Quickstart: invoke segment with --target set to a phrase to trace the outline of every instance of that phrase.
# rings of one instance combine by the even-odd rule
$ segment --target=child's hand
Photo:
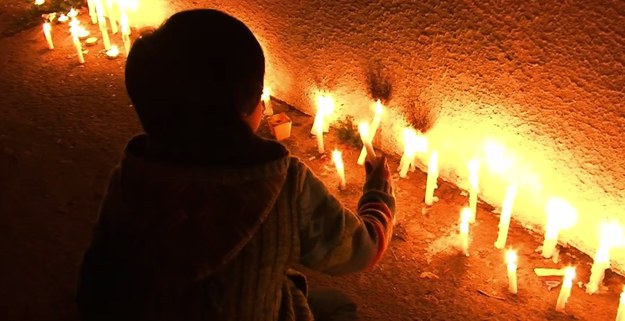
[[[374,159],[367,158],[365,165],[365,169],[366,173],[367,181],[374,180],[381,180],[386,181],[390,180],[391,176],[386,157],[384,156],[379,156]]]

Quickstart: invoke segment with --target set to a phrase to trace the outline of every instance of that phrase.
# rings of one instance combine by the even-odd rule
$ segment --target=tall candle
[[[49,22],[45,22],[43,25],[43,29],[44,35],[48,45],[49,49],[52,50],[54,49],[54,46],[51,34],[51,25]]]
[[[462,252],[465,256],[469,256],[468,247],[469,249],[469,228],[471,216],[471,213],[469,208],[466,207],[461,210],[459,230],[460,246]]]
[[[117,16],[117,12],[121,9],[117,2],[118,0],[113,1],[109,0],[107,0],[107,10],[109,21],[111,26],[111,30],[113,34],[117,34],[118,30],[118,28],[117,24],[119,19],[121,18]]]
[[[107,24],[105,18],[104,7],[102,3],[102,0],[94,0],[96,5],[96,10],[98,17],[99,28],[101,32],[103,42],[105,50],[107,50],[111,49],[111,45],[110,40],[108,33]]]
[[[586,287],[586,292],[589,294],[593,294],[597,292],[604,278],[605,270],[610,267],[610,262],[609,251],[614,247],[621,246],[625,243],[624,240],[623,231],[619,224],[614,222],[610,223],[604,221],[601,225],[600,241],[598,249],[594,257],[593,264],[591,268],[591,274],[590,279]]]
[[[89,0],[87,1],[89,14],[92,22],[94,24],[98,23],[98,17],[96,12],[96,8],[95,1],[97,0]]]
[[[378,129],[381,122],[382,115],[384,110],[380,100],[377,100],[374,111],[375,111],[374,117],[372,121],[370,127],[370,131],[371,139],[372,141],[376,134]],[[367,154],[367,149],[363,146],[357,162],[359,165],[363,165],[365,161]]]
[[[266,87],[263,90],[261,97],[261,100],[263,104],[264,108],[264,115],[266,116],[270,116],[274,114],[274,112],[271,103],[270,89]]]
[[[499,230],[497,239],[495,243],[495,247],[499,249],[503,249],[506,243],[508,234],[514,200],[516,196],[517,188],[515,185],[511,185],[507,189],[502,207],[502,212],[500,217],[500,221],[498,226]]]
[[[429,159],[426,185],[425,196],[425,204],[429,206],[433,205],[434,199],[434,192],[437,187],[438,171],[438,151],[432,151]]]
[[[517,265],[518,257],[516,251],[508,250],[506,254],[506,259],[508,276],[509,286],[509,292],[513,294],[517,294]]]
[[[316,105],[317,103],[317,111],[312,128],[311,129],[311,134],[316,134],[317,131],[316,126],[318,122],[321,122],[323,132],[329,132],[329,123],[327,120],[328,116],[333,112],[334,108],[334,102],[332,98],[328,96],[324,95],[318,95]]]
[[[342,158],[342,153],[338,150],[334,150],[332,154],[332,158],[336,168],[338,177],[339,177],[339,188],[340,190],[344,190],[346,186],[345,176],[344,171],[344,166]]]
[[[469,207],[471,211],[471,218],[470,222],[474,223],[476,219],[477,201],[478,197],[479,177],[479,170],[480,164],[478,160],[471,160],[468,165],[470,186],[469,193]]]
[[[319,121],[318,123],[317,121],[315,125],[316,129],[316,135],[318,146],[318,152],[322,155],[325,151],[323,134],[324,136],[323,125],[323,121]]]
[[[620,296],[619,304],[617,312],[616,321],[625,321],[625,287],[624,289]]]
[[[564,312],[566,304],[570,296],[572,287],[573,280],[575,277],[575,268],[571,267],[567,267],[565,271],[565,275],[563,281],[556,305],[556,311],[560,312]]]
[[[400,177],[405,178],[407,174],[409,167],[414,160],[417,150],[417,134],[415,130],[411,128],[405,128],[403,131],[404,151],[400,163]]]
[[[73,43],[75,47],[80,64],[84,64],[85,62],[82,50],[82,45],[78,36],[78,33],[77,26],[71,26],[70,30],[72,37]]]
[[[562,199],[558,198],[552,198],[548,200],[546,207],[547,219],[545,230],[545,237],[542,248],[542,255],[546,258],[551,258],[555,252],[560,230],[569,228],[573,226],[577,219],[577,211],[569,203]]]
[[[123,12],[122,11],[121,22],[121,26],[122,38],[125,50],[126,57],[127,55],[128,57],[131,48],[130,33],[131,33],[127,15]]]
[[[361,139],[365,148],[366,148],[367,152],[367,156],[370,157],[375,158],[376,156],[375,152],[372,145],[371,139],[369,135],[369,125],[364,122],[359,124],[358,128]]]

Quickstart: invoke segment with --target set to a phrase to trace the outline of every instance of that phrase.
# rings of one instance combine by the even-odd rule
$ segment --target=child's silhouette
[[[336,291],[308,291],[304,277],[290,268],[298,263],[332,275],[360,271],[374,264],[384,252],[391,235],[394,206],[390,175],[384,157],[366,163],[367,178],[356,215],[339,202],[300,160],[290,155],[282,144],[256,136],[262,113],[260,101],[265,69],[263,51],[251,31],[235,18],[215,10],[191,10],[176,14],[156,30],[139,38],[133,46],[126,65],[126,88],[146,134],[130,139],[121,163],[113,172],[91,243],[85,254],[80,276],[78,292],[79,309],[84,320],[353,320],[356,307],[348,298]]]

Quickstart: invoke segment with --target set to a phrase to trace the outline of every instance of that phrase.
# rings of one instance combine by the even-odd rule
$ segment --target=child
[[[282,144],[255,136],[262,117],[261,97],[264,75],[264,56],[261,47],[250,30],[241,21],[218,11],[202,9],[181,12],[174,15],[158,29],[139,38],[133,46],[126,65],[126,87],[145,132],[129,141],[121,163],[113,172],[91,243],[83,260],[78,289],[78,306],[84,320],[354,320],[355,305],[337,291],[308,291],[305,279],[291,267],[298,264],[332,275],[361,271],[378,261],[390,240],[395,202],[386,160],[382,157],[366,163],[366,182],[356,215],[340,203],[300,160],[290,155]]]

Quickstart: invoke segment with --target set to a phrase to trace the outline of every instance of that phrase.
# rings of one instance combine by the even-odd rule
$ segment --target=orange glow
[[[485,162],[486,168],[492,172],[500,175],[505,173],[511,169],[514,161],[507,153],[505,147],[501,144],[492,139],[488,139],[484,142],[484,146]]]
[[[517,255],[516,251],[512,250],[508,250],[507,252],[506,250],[506,261],[509,270],[512,265],[516,270],[516,267],[518,259],[518,255]]]
[[[577,221],[577,210],[565,200],[560,198],[550,198],[548,201],[546,206],[547,220],[545,228],[545,240],[544,240],[542,253],[544,258],[550,258],[555,253],[558,237],[560,230],[571,228]]]

